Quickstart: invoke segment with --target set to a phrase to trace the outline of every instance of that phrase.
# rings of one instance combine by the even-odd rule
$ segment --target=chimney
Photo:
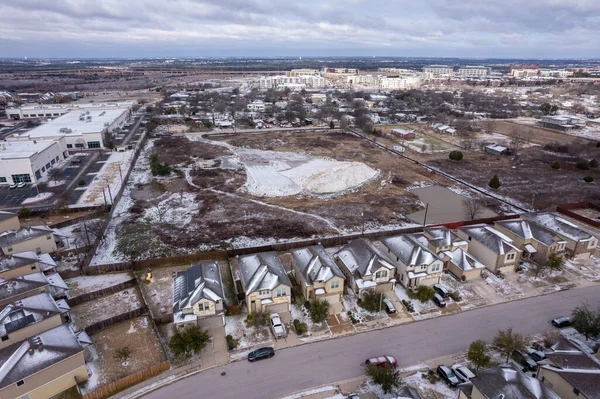
[[[29,355],[33,355],[35,351],[33,348],[30,348],[28,351]]]
[[[39,352],[42,352],[44,348],[43,345],[44,344],[39,344],[37,348]]]

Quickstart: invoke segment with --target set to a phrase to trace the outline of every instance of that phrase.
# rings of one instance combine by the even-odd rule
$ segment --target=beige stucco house
[[[547,363],[538,367],[537,377],[541,382],[549,387],[559,395],[562,399],[591,399],[600,398],[600,364],[597,359],[583,352],[575,345],[567,339],[563,337],[551,348],[555,351],[546,354],[548,359]]]
[[[56,264],[49,254],[44,254],[38,255],[32,251],[27,252],[15,253],[12,255],[5,255],[0,253],[0,278],[7,279],[28,275],[33,273],[37,273],[41,271],[46,272],[51,272],[55,270]]]
[[[555,214],[551,213],[521,214],[522,218],[540,226],[549,229],[553,231],[566,242],[566,250],[568,255],[576,259],[586,259],[593,255],[598,246],[598,238],[583,229],[578,225]]]
[[[562,399],[553,390],[543,384],[539,380],[524,374],[515,364],[510,363],[477,372],[477,375],[468,382],[460,385],[459,399],[498,399],[502,398],[507,399],[511,398],[520,399]]]
[[[477,224],[475,225],[460,227],[456,233],[468,243],[468,252],[481,262],[488,269],[493,272],[500,272],[504,273],[514,271],[520,260],[521,250],[514,245],[512,239],[490,226],[485,224]]]
[[[46,226],[34,226],[25,228],[18,230],[10,230],[0,234],[0,248],[5,255],[10,255],[15,253],[32,251],[37,254],[48,253],[53,253],[57,251],[57,243],[58,237],[55,236],[56,231]]]
[[[84,357],[84,348],[68,325],[64,324],[11,345],[0,350],[0,398],[13,398],[46,399],[58,394],[88,379],[88,375]]]
[[[361,297],[363,290],[375,290],[380,292],[393,290],[395,282],[396,267],[387,255],[366,238],[359,238],[351,241],[341,249],[334,254],[333,258],[340,268],[346,279],[346,286]]]
[[[415,288],[421,285],[426,285],[431,286],[440,282],[444,264],[443,261],[437,254],[427,247],[427,240],[425,236],[421,234],[406,234],[398,236],[386,238],[381,241],[387,250],[387,254],[390,259],[396,262],[400,283],[408,288]]]
[[[9,212],[4,211],[0,211],[0,233],[5,232],[11,230],[19,230],[21,227],[19,219],[17,214]]]
[[[521,259],[529,261],[534,261],[540,264],[545,264],[548,260],[548,256],[552,253],[561,254],[565,253],[567,241],[562,238],[562,237],[552,230],[524,219],[514,219],[494,222],[494,228],[511,238],[515,246],[522,250],[522,254]]]
[[[342,272],[331,256],[326,251],[324,247],[320,245],[291,250],[292,260],[294,275],[300,286],[304,297],[308,300],[326,300],[332,305],[341,304],[344,287],[345,278]]]
[[[0,307],[3,307],[14,301],[41,293],[50,293],[51,291],[49,282],[42,273],[33,274],[9,279],[0,279]]]
[[[178,273],[173,282],[174,303],[173,307],[174,321],[176,324],[181,323],[197,323],[204,327],[216,327],[225,325],[224,309],[224,293],[220,270],[218,261],[205,261],[194,265],[185,271]]]
[[[20,299],[7,305],[0,309],[0,349],[1,349],[58,326],[63,323],[62,315],[65,311],[60,308],[49,293],[42,293],[36,295]]]
[[[274,313],[282,313],[291,311],[291,292],[292,284],[276,252],[265,252],[251,255],[243,256],[238,259],[238,266],[241,277],[241,282],[246,295],[246,304],[249,312],[258,311],[256,312],[268,311]]]

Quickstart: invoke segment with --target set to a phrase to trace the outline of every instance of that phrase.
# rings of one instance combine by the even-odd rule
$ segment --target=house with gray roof
[[[523,260],[534,261],[541,264],[547,263],[548,257],[551,253],[561,254],[565,253],[567,241],[562,238],[559,234],[552,230],[543,226],[524,219],[509,219],[511,220],[498,221],[494,222],[494,228],[511,238],[513,240],[513,244],[523,251],[521,257]]]
[[[360,296],[363,290],[392,291],[395,283],[396,266],[389,257],[369,240],[365,238],[359,238],[351,241],[346,245],[334,254],[333,258],[339,266],[345,277],[347,286],[353,291]]]
[[[0,248],[5,255],[10,255],[14,253],[33,251],[37,254],[48,253],[53,253],[57,251],[57,243],[61,243],[63,236],[58,230],[50,228],[46,226],[33,226],[24,228],[17,230],[10,230],[0,233]]]
[[[182,272],[178,273],[173,282],[173,296],[174,300],[173,307],[174,323],[196,323],[200,324],[204,327],[219,326],[225,325],[224,310],[224,298],[225,298],[219,265],[218,261],[204,261],[193,265],[188,269]]]
[[[36,295],[17,300],[0,308],[0,349],[21,341],[40,333],[49,330],[62,324],[64,320],[62,316],[64,312],[57,304],[49,293],[41,293]]]
[[[460,280],[465,281],[480,278],[485,267],[485,265],[479,261],[468,252],[461,248],[457,248],[451,251],[447,251],[443,252],[445,259],[445,268],[452,274]]]
[[[490,226],[486,224],[477,224],[473,225],[460,227],[457,231],[458,235],[468,242],[468,252],[485,265],[486,268],[493,272],[500,272],[504,273],[514,271],[520,260],[521,250],[514,245],[511,238]]]
[[[52,397],[88,379],[88,374],[84,357],[84,348],[74,333],[68,325],[63,324],[1,349],[0,350],[0,398],[47,398]]]
[[[521,215],[522,218],[542,227],[549,229],[557,233],[566,243],[566,250],[569,255],[577,259],[586,259],[590,257],[598,247],[598,238],[592,234],[584,230],[577,224],[558,215],[551,213],[530,213]]]
[[[546,354],[548,359],[546,363],[538,367],[537,378],[544,384],[548,386],[562,398],[567,399],[575,398],[596,399],[600,398],[600,361],[592,356],[580,350],[579,347],[566,338],[562,337],[552,348],[554,351]]]
[[[237,259],[237,263],[242,285],[245,291],[247,308],[249,312],[255,311],[260,312],[265,311],[269,311],[273,313],[282,313],[291,311],[291,292],[292,284],[284,267],[277,253],[275,252],[265,252],[257,254],[242,256]]]
[[[520,399],[561,399],[561,397],[550,388],[535,378],[529,376],[524,373],[515,364],[510,363],[480,371],[469,382],[459,385],[459,399],[507,399],[511,398]]]
[[[11,230],[19,230],[21,227],[19,219],[17,214],[15,213],[4,211],[0,211],[0,233]]]
[[[331,306],[337,307],[341,309],[341,303],[344,287],[345,278],[340,268],[321,244],[313,246],[291,250],[292,262],[295,277],[301,287],[304,298],[308,300],[325,300],[329,302]]]
[[[401,283],[408,288],[415,288],[421,285],[426,285],[431,286],[440,282],[444,264],[442,258],[440,257],[427,246],[427,238],[422,234],[406,234],[398,236],[390,237],[380,240],[387,250],[387,256],[397,264],[397,271]]]
[[[460,237],[453,231],[443,226],[439,226],[437,227],[432,227],[423,229],[422,237],[426,238],[427,247],[437,254],[446,251],[452,251],[458,248],[461,248],[467,251],[468,244],[464,239]]]
[[[0,279],[0,307],[17,300],[44,292],[50,293],[53,297],[60,297],[69,289],[58,273],[52,273],[46,274],[39,272],[9,279]]]
[[[49,254],[44,254],[38,255],[32,251],[16,253],[10,255],[5,255],[0,253],[0,278],[7,279],[26,275],[39,272],[39,271],[48,272],[53,272],[56,268],[56,263]]]

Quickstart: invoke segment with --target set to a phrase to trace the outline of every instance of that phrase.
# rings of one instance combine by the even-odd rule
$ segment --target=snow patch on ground
[[[338,388],[334,386],[327,386],[305,391],[295,394],[288,396],[283,397],[282,399],[297,399],[313,395],[325,393],[331,391],[334,393],[338,392]],[[338,398],[344,398],[344,395],[338,394],[325,399]]]
[[[52,193],[40,193],[32,197],[30,197],[21,202],[23,205],[35,203],[44,201],[50,198],[55,194]]]
[[[179,226],[184,226],[190,223],[194,215],[198,214],[199,210],[199,204],[195,199],[197,194],[185,192],[186,193],[173,193],[155,205],[145,210],[144,217],[151,223],[165,222]]]
[[[418,300],[410,298],[407,293],[405,288],[400,284],[396,284],[394,287],[394,291],[400,300],[406,300],[412,303],[414,310],[413,314],[416,319],[418,317],[423,318],[426,316],[432,317],[441,314],[441,313],[435,304],[431,301],[423,303]]]
[[[487,270],[483,270],[483,275],[487,284],[491,286],[499,295],[504,296],[509,296],[520,297],[524,296],[523,291],[509,283],[506,279],[502,279],[498,277],[494,274]]]
[[[61,186],[65,184],[66,182],[65,180],[61,180],[55,181],[53,180],[49,182],[47,186],[49,188],[53,188]]]

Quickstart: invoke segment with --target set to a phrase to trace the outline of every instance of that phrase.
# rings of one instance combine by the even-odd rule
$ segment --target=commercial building
[[[343,74],[358,75],[359,73],[359,69],[355,68],[331,68],[325,67],[322,72],[325,74]]]
[[[288,76],[320,76],[321,72],[319,70],[313,69],[293,69],[285,73]]]
[[[259,88],[262,90],[274,89],[288,87],[293,89],[310,88],[314,89],[319,88],[323,88],[325,85],[325,77],[311,75],[293,76],[277,75],[279,76],[262,76],[259,81]]]
[[[396,90],[402,90],[413,89],[418,88],[421,84],[424,77],[420,74],[409,74],[411,75],[391,76],[383,76],[379,78],[379,87],[383,89]]]
[[[104,134],[113,132],[120,128],[124,125],[131,114],[131,110],[124,108],[114,108],[116,109],[101,110],[71,111],[53,120],[39,126],[27,132],[8,137],[7,141],[24,141],[53,140],[57,141],[64,137],[66,141],[66,148],[70,149],[103,148],[104,146],[103,138]]]
[[[458,68],[458,73],[460,76],[477,77],[487,76],[491,71],[491,68],[483,66],[466,66]]]
[[[137,102],[130,101],[128,102],[102,103],[86,103],[64,104],[44,104],[28,105],[17,108],[11,108],[6,110],[7,117],[14,119],[43,118],[53,118],[58,117],[73,111],[88,111],[97,110],[102,111],[114,109],[127,109],[131,110],[133,106]]]
[[[34,183],[46,175],[49,170],[68,156],[67,146],[65,137],[60,137],[55,140],[44,140],[8,141],[0,144],[0,185],[8,185],[18,183]]]
[[[423,72],[432,75],[430,76],[447,75],[451,74],[455,71],[454,70],[452,66],[444,65],[431,65],[423,68]]]

